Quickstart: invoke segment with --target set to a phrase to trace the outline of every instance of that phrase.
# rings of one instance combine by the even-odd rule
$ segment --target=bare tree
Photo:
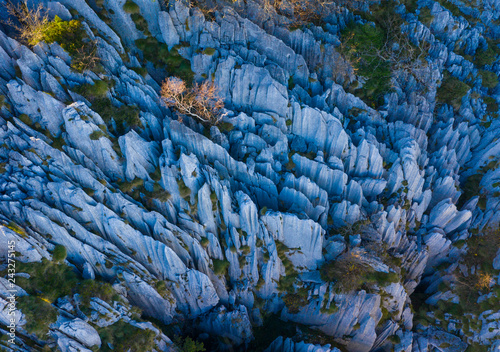
[[[47,12],[43,5],[44,4],[39,4],[36,8],[32,9],[29,8],[26,2],[22,2],[15,4],[8,0],[5,4],[5,8],[11,16],[16,18],[19,23],[15,23],[12,19],[9,19],[6,24],[18,31],[20,39],[27,44],[33,45],[43,40],[43,29],[49,21],[49,17]]]
[[[220,122],[225,114],[222,111],[224,104],[223,100],[219,95],[218,89],[213,82],[208,80],[200,84],[195,83],[192,88],[187,87],[184,81],[176,77],[169,77],[163,82],[161,90],[161,96],[163,101],[167,106],[172,107],[180,113],[194,117],[204,123],[214,125]]]

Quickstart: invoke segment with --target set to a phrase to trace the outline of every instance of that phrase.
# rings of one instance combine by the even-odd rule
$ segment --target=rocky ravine
[[[180,1],[161,2],[136,0],[128,8],[123,0],[37,1],[65,21],[77,19],[97,46],[100,68],[81,72],[71,67],[73,58],[56,43],[40,42],[32,48],[21,44],[6,25],[0,35],[0,255],[6,264],[8,243],[15,240],[18,304],[16,345],[8,343],[8,266],[0,265],[0,347],[7,351],[60,351],[119,350],[187,351],[190,338],[204,343],[206,350],[293,351],[499,351],[500,333],[498,229],[500,214],[498,87],[499,66],[494,42],[500,35],[500,2],[422,1],[390,4],[402,21],[399,29],[415,42],[427,44],[425,64],[412,74],[395,70],[382,104],[370,105],[347,90],[348,82],[363,81],[353,70],[337,80],[332,77],[342,58],[339,54],[347,24],[371,21],[362,13],[341,9],[323,20],[321,25],[286,26],[287,16],[269,17],[258,1],[226,3],[212,13]],[[227,112],[221,125],[209,127],[170,111],[160,102],[159,89],[164,77],[186,73],[196,81],[212,78],[220,89]],[[468,87],[456,105],[443,103],[443,86],[458,81]],[[133,124],[120,125],[123,116],[136,116]],[[487,53],[495,55],[491,61],[479,60]]]

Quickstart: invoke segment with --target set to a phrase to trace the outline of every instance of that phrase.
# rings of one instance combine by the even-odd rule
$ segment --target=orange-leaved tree
[[[172,107],[180,113],[191,116],[205,123],[212,125],[219,123],[225,114],[223,111],[224,103],[217,87],[212,81],[207,80],[200,84],[196,83],[191,87],[187,87],[185,82],[179,78],[175,77],[169,77],[163,83],[161,89],[161,96],[163,101],[168,107]]]

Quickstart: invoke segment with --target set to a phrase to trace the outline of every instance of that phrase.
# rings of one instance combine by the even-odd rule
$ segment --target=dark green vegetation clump
[[[138,48],[143,51],[144,59],[153,63],[157,67],[165,67],[167,71],[170,75],[174,75],[185,81],[188,85],[192,83],[194,77],[194,73],[191,69],[191,62],[181,56],[178,51],[183,45],[176,45],[169,51],[166,44],[158,42],[155,38],[150,36],[146,38],[136,40],[135,42]]]
[[[61,245],[56,245],[53,252],[53,260],[56,262],[61,262],[65,260],[67,255],[67,252],[65,247]]]
[[[92,84],[84,84],[75,88],[74,90],[79,94],[86,97],[89,97],[90,99],[101,98],[105,97],[109,89],[108,83],[106,81],[102,80],[94,81],[94,83]]]
[[[49,331],[49,326],[56,322],[58,314],[57,309],[44,299],[36,296],[24,296],[17,299],[17,309],[21,310],[25,317],[27,323],[24,327],[29,334],[34,334],[41,339],[46,339]]]
[[[381,285],[385,285],[396,282],[399,282],[399,277],[397,273],[393,272],[385,273],[381,272],[377,272],[370,266],[362,262],[356,254],[350,253],[345,253],[335,260],[325,263],[320,269],[321,278],[327,282],[335,282],[337,287],[342,289],[344,291],[356,291],[364,288],[369,289],[373,284]]]
[[[49,326],[56,321],[58,313],[56,308],[52,304],[58,298],[71,294],[78,281],[76,273],[68,266],[57,262],[63,260],[66,256],[66,249],[62,246],[57,246],[53,253],[54,261],[49,261],[45,258],[39,263],[17,263],[17,272],[21,272],[29,274],[30,278],[16,277],[16,284],[23,288],[30,296],[19,297],[17,306],[26,316],[27,323],[25,327],[28,332],[34,334],[41,339],[45,339],[49,330]]]
[[[287,255],[291,250],[291,249],[281,242],[275,241],[277,253],[285,268],[285,276],[280,278],[278,285],[278,291],[285,293],[290,293],[294,291],[294,284],[298,276],[298,272],[296,271],[295,267],[292,262]]]
[[[437,90],[437,100],[442,103],[445,103],[452,106],[456,112],[460,108],[462,99],[467,93],[471,87],[457,78],[451,76],[446,70],[441,85]]]
[[[179,337],[174,340],[175,344],[180,348],[180,352],[202,352],[206,351],[206,350],[203,343],[192,339],[190,336],[183,338]]]
[[[491,39],[487,39],[487,48],[481,48],[476,51],[476,55],[474,57],[474,62],[478,67],[482,67],[493,64],[497,59],[500,54],[500,49],[497,44],[499,44]]]
[[[58,314],[58,310],[53,304],[60,298],[67,296],[71,297],[75,294],[80,294],[82,304],[79,308],[84,312],[90,312],[89,306],[91,297],[97,297],[109,303],[113,300],[120,300],[119,296],[109,283],[96,280],[83,280],[75,270],[62,262],[66,257],[66,250],[64,246],[58,245],[54,248],[52,261],[43,258],[41,262],[35,262],[29,263],[17,262],[16,269],[18,273],[27,273],[29,277],[16,276],[16,284],[23,288],[30,296],[18,297],[18,307],[26,316],[27,323],[25,327],[28,333],[32,333],[41,339],[46,339],[50,325],[56,321]]]
[[[494,98],[489,96],[485,96],[484,98],[483,96],[483,100],[487,105],[487,112],[491,113],[495,113],[498,112],[499,108],[498,104]]]
[[[326,335],[320,331],[299,323],[287,322],[280,319],[278,314],[269,314],[264,317],[262,326],[253,329],[255,339],[250,344],[247,351],[263,351],[275,340],[277,336],[283,336],[284,339],[289,338],[299,341],[303,341],[306,343],[323,345],[330,344],[332,348],[336,347],[343,351],[345,350],[345,346],[339,344],[334,337]]]
[[[194,74],[192,70],[190,61],[182,57],[177,50],[184,46],[189,46],[188,43],[174,46],[170,51],[165,43],[160,42],[151,35],[147,22],[141,14],[139,6],[130,0],[127,0],[123,7],[125,11],[131,14],[131,18],[137,29],[145,35],[145,38],[137,39],[134,44],[142,51],[143,59],[152,63],[155,67],[160,69],[164,68],[169,75],[174,75],[182,79],[189,85],[193,83]],[[213,55],[216,49],[207,48],[207,55]]]
[[[434,18],[435,17],[431,14],[431,10],[427,7],[424,7],[420,9],[419,20],[426,25],[429,26]]]
[[[138,127],[142,127],[142,123],[139,114],[140,110],[137,106],[124,104],[118,107],[114,106],[110,99],[103,98],[92,99],[92,109],[99,113],[110,129],[115,132],[118,136],[123,135],[131,129]],[[115,120],[116,126],[116,130],[111,122]]]
[[[105,137],[106,135],[103,131],[99,130],[94,130],[89,136],[90,139],[93,140],[97,140],[101,138],[101,137]]]
[[[357,75],[368,78],[361,89],[356,90],[356,94],[370,105],[374,106],[380,104],[384,94],[390,91],[391,66],[389,62],[382,60],[375,55],[375,52],[382,49],[386,35],[383,29],[379,26],[369,23],[362,24],[352,23],[342,32],[343,42],[343,54],[347,56],[354,65]]]
[[[104,80],[98,80],[91,84],[86,84],[79,86],[74,89],[77,93],[85,97],[91,104],[92,109],[98,113],[105,122],[109,130],[114,132],[118,136],[123,135],[131,129],[143,126],[138,113],[140,112],[137,106],[124,104],[118,107],[117,108],[107,96],[107,94],[110,88],[110,84]],[[93,137],[97,139],[105,135],[96,133]]]
[[[54,258],[54,261],[50,261],[44,258],[42,262],[28,263],[18,263],[17,271],[26,273],[30,275],[29,279],[22,277],[17,278],[16,283],[23,288],[31,295],[37,295],[52,303],[58,298],[71,294],[73,289],[77,284],[79,280],[77,274],[68,266],[64,264],[60,264],[55,260],[60,258]]]
[[[395,10],[397,3],[390,1],[384,1],[370,7],[370,13],[361,12],[357,13],[367,22],[350,22],[341,34],[342,43],[340,47],[340,51],[354,68],[356,75],[362,77],[364,82],[361,88],[358,81],[353,82],[349,88],[351,92],[363,100],[370,106],[376,108],[384,104],[384,95],[392,91],[391,77],[395,71],[401,72],[415,76],[418,68],[426,65],[425,59],[430,44],[421,41],[418,48],[410,41],[407,34],[402,32],[403,18]],[[415,10],[415,3],[407,1],[408,6]]]
[[[479,75],[481,76],[482,80],[482,84],[484,87],[491,88],[495,88],[498,84],[498,76],[493,72],[485,70],[479,70]]]
[[[216,275],[224,275],[226,274],[230,263],[226,260],[213,259],[213,270]]]
[[[104,282],[89,279],[81,281],[78,290],[80,293],[80,297],[84,305],[89,305],[91,297],[96,297],[106,302],[115,301],[119,300],[119,296],[113,288],[111,284]]]
[[[468,250],[462,261],[468,269],[475,268],[473,274],[471,273],[467,276],[457,273],[458,279],[457,291],[461,302],[469,307],[477,305],[477,298],[479,298],[479,292],[486,292],[491,289],[486,284],[489,280],[499,274],[499,270],[495,270],[492,264],[500,247],[500,229],[485,229],[478,234],[472,237],[467,242]],[[500,300],[497,305],[500,309]]]
[[[133,326],[121,320],[107,327],[97,329],[102,341],[101,351],[105,352],[112,351],[129,351],[133,352],[152,351],[155,345],[155,334],[152,330],[146,329],[144,330]],[[115,348],[111,349],[108,344],[110,344]]]

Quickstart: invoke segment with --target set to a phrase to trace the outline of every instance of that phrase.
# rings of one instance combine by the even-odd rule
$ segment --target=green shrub
[[[494,113],[498,112],[499,108],[499,106],[497,102],[494,98],[489,96],[485,96],[484,98],[483,96],[483,100],[487,105],[487,112]]]
[[[50,302],[54,302],[57,298],[72,294],[73,289],[78,281],[78,275],[67,265],[49,261],[43,257],[42,262],[26,263],[17,263],[18,272],[28,273],[30,278],[17,277],[16,283],[31,295],[38,295]]]
[[[123,10],[128,13],[133,14],[135,14],[140,13],[140,9],[138,5],[134,2],[130,0],[127,0],[123,6]]]
[[[79,71],[82,71],[87,68],[93,68],[99,59],[96,56],[96,46],[90,39],[86,33],[80,21],[76,20],[64,21],[59,17],[55,16],[54,20],[46,23],[39,29],[40,33],[32,38],[29,42],[30,45],[35,45],[44,40],[48,44],[56,42],[73,57],[72,67]]]
[[[30,126],[34,123],[33,122],[29,116],[25,114],[22,114],[18,116],[18,119],[22,121],[25,124],[29,126]]]
[[[401,341],[400,337],[397,335],[393,335],[389,337],[389,339],[392,343],[397,344],[399,344]]]
[[[479,73],[482,79],[482,85],[487,88],[495,88],[498,84],[498,77],[494,72],[483,70],[479,70]]]
[[[160,67],[166,65],[166,58],[169,54],[168,46],[164,43],[159,42],[156,38],[149,36],[149,37],[141,39],[136,40],[135,43],[138,49],[142,50],[144,59],[151,62],[156,66]]]
[[[110,303],[114,300],[119,300],[118,296],[116,292],[113,288],[111,284],[105,282],[89,279],[81,282],[78,287],[78,291],[83,304],[89,306],[91,297],[96,297],[106,302]]]
[[[138,30],[144,33],[144,34],[148,36],[150,35],[148,23],[142,15],[138,13],[135,13],[131,15],[131,18],[135,25]]]
[[[39,338],[43,340],[47,339],[47,334],[49,331],[49,326],[57,321],[57,310],[52,305],[42,298],[34,296],[22,296],[17,299],[17,309],[21,310],[25,316],[26,324],[24,327],[30,334],[34,334]]]
[[[105,137],[106,135],[103,131],[99,130],[94,130],[89,136],[91,140],[97,140],[101,138],[101,137]]]
[[[487,39],[487,43],[488,45],[486,49],[482,48],[477,50],[474,58],[474,62],[478,67],[483,67],[487,65],[491,65],[498,57],[500,53],[500,49],[497,44],[497,43]]]
[[[123,135],[131,128],[138,127],[142,127],[142,123],[139,114],[139,109],[134,105],[124,105],[117,107],[112,104],[111,100],[105,97],[97,98],[91,99],[92,109],[98,113],[104,120],[111,131],[115,131],[119,135]],[[112,121],[113,119],[116,123],[116,131],[113,126]]]
[[[53,261],[57,262],[61,262],[65,260],[67,256],[67,252],[65,247],[62,245],[56,245],[53,252]]]
[[[364,263],[355,255],[350,252],[342,255],[333,261],[327,262],[320,268],[320,274],[322,279],[326,282],[335,282],[341,288],[347,291],[358,291],[363,285],[377,282],[381,275],[375,273],[374,269]]]
[[[206,48],[201,52],[205,55],[211,56],[215,54],[216,53],[216,49],[208,47],[209,48]]]
[[[339,308],[336,304],[335,300],[332,300],[328,308],[326,308],[326,303],[325,305],[321,307],[320,312],[324,314],[333,314],[337,312]]]
[[[94,84],[84,84],[75,88],[75,92],[91,100],[97,98],[101,98],[105,97],[108,91],[108,86],[107,82],[103,80],[98,80],[100,81],[94,81]]]
[[[155,285],[155,288],[158,293],[164,298],[168,300],[169,300],[170,303],[175,303],[175,298],[173,298],[172,294],[169,288],[164,280],[158,280]]]
[[[481,234],[468,239],[467,243],[469,248],[467,254],[464,258],[465,264],[469,267],[480,267],[490,273],[496,273],[491,266],[492,263],[500,246],[500,229],[498,228],[493,229],[487,228],[481,229]]]
[[[402,2],[405,6],[407,11],[411,13],[414,13],[418,7],[417,0],[401,0],[401,4]]]
[[[152,330],[146,329],[142,330],[127,323],[120,319],[118,322],[104,328],[97,329],[102,341],[101,351],[105,352],[112,351],[119,351],[142,352],[152,351],[155,346],[155,339],[156,335]],[[112,344],[113,348],[112,350],[108,344]]]
[[[469,344],[465,352],[488,352],[489,350],[489,349],[488,345],[482,345],[476,342],[473,342]]]
[[[443,81],[441,85],[437,90],[437,100],[442,103],[450,104],[456,111],[460,108],[462,99],[467,93],[470,89],[470,86],[459,80],[459,79],[452,76],[445,70]]]
[[[200,243],[204,249],[205,248],[208,247],[208,246],[210,242],[208,238],[206,237],[202,237],[200,241]]]
[[[397,273],[393,272],[386,273],[382,272],[375,271],[373,272],[368,272],[364,277],[365,283],[370,284],[377,284],[383,286],[384,286],[391,283],[395,283],[399,282],[399,277]]]
[[[4,107],[9,108],[9,105],[7,101],[6,102],[6,98],[5,95],[0,95],[0,109],[2,109]]]
[[[477,173],[468,177],[465,182],[461,187],[463,192],[458,201],[457,206],[462,207],[468,200],[477,195],[478,195],[481,189],[480,184],[483,176],[481,173]]]
[[[166,202],[171,198],[171,194],[166,190],[158,183],[155,183],[154,186],[151,196],[152,197],[161,201],[162,202]]]
[[[52,138],[52,142],[51,146],[56,149],[58,149],[62,151],[64,149],[62,148],[65,144],[66,146],[66,143],[63,136],[62,135],[58,137],[50,137]]]
[[[370,105],[375,106],[382,103],[382,96],[391,89],[390,83],[391,73],[390,63],[382,60],[375,54],[376,50],[381,50],[384,44],[386,37],[385,31],[379,26],[368,23],[363,24],[355,23],[350,23],[342,33],[343,38],[341,52],[353,63],[358,75],[366,78],[366,81],[362,88],[355,91],[358,96]]]
[[[244,245],[240,247],[241,252],[242,250],[243,255],[247,255],[249,254],[251,249],[250,248],[248,245]]]
[[[278,241],[275,241],[276,248],[278,256],[280,259],[285,269],[285,276],[280,278],[278,285],[278,290],[281,292],[292,292],[294,289],[294,284],[298,276],[298,272],[296,271],[295,267],[291,261],[286,254],[290,249],[284,244]]]
[[[169,52],[167,45],[159,42],[153,37],[150,36],[143,39],[139,39],[135,41],[136,46],[143,51],[144,59],[151,62],[158,67],[165,67],[170,75],[174,75],[180,78],[189,85],[193,83],[194,74],[192,70],[190,61],[184,58],[178,53],[178,49],[181,48],[181,45],[175,45]]]
[[[431,10],[429,8],[425,7],[424,7],[420,9],[419,20],[424,24],[427,26],[429,26],[434,18],[435,17],[431,14]]]
[[[123,181],[118,184],[119,187],[121,191],[125,193],[129,193],[138,188],[142,188],[144,184],[144,180],[136,177],[131,181]]]
[[[190,196],[191,194],[191,190],[185,183],[182,177],[180,177],[177,181],[179,191],[180,195],[182,198],[186,198]]]
[[[43,40],[48,43],[56,42],[70,54],[75,54],[83,45],[83,39],[87,36],[80,21],[76,20],[64,21],[59,17],[55,16],[54,20],[48,23],[42,30]],[[37,42],[33,42],[29,43],[34,46]]]
[[[214,274],[218,275],[218,276],[226,274],[230,263],[226,260],[213,259],[213,268]]]
[[[129,68],[134,71],[143,77],[147,77],[146,76],[148,72],[146,68],[142,67],[131,67],[133,68]]]
[[[180,352],[201,352],[206,351],[202,342],[199,342],[188,337],[182,338],[178,337],[174,340],[176,344],[180,349]]]
[[[500,272],[500,271],[493,268],[492,263],[500,246],[500,232],[499,228],[489,229],[483,229],[481,234],[474,235],[467,240],[468,249],[466,255],[462,258],[461,262],[470,272],[466,275],[460,270],[455,270],[455,279],[454,292],[459,296],[460,305],[454,305],[452,312],[448,303],[441,303],[447,305],[440,308],[453,314],[458,318],[464,316],[464,312],[473,314],[477,316],[483,311],[491,309],[495,311],[500,310],[500,303],[494,294],[491,300],[485,300],[478,304],[478,299],[481,295],[486,294],[492,290],[490,286],[491,282]],[[472,329],[477,330],[473,325],[473,321],[469,321]],[[497,286],[494,290],[497,295],[500,291]],[[472,268],[474,268],[474,272],[472,274]]]
[[[265,206],[261,208],[259,212],[261,216],[264,216],[266,213],[268,209],[267,206]]]

